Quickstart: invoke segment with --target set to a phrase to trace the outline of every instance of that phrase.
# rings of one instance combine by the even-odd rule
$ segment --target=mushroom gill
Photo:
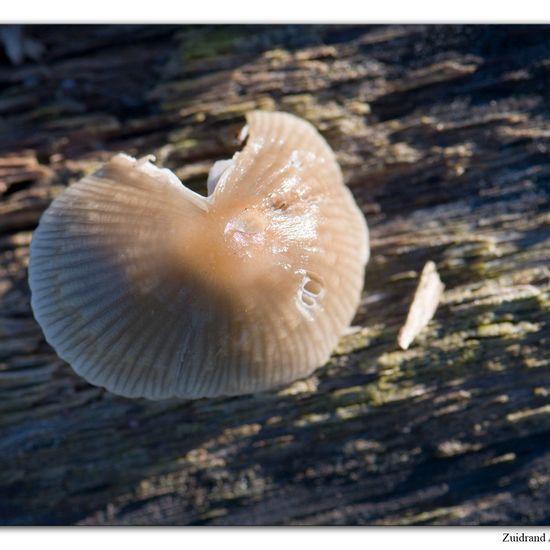
[[[332,150],[312,125],[288,113],[253,112],[247,116],[248,132],[246,146],[229,161],[215,164],[209,178],[209,197],[204,197],[186,188],[170,170],[156,168],[147,158],[138,160],[119,154],[94,174],[70,186],[45,211],[31,242],[29,273],[33,311],[49,343],[86,381],[127,397],[168,398],[194,398],[251,393],[283,385],[308,375],[327,360],[339,337],[351,322],[360,298],[369,253],[367,223],[346,186]]]

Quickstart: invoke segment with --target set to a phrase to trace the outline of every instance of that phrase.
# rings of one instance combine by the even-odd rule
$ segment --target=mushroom
[[[360,298],[369,251],[367,223],[344,182],[333,151],[311,124],[290,114],[255,111],[247,115],[246,146],[229,161],[214,164],[209,177],[207,198],[190,190],[169,170],[154,167],[149,156],[138,160],[119,153],[97,172],[68,187],[45,211],[31,242],[29,272],[33,311],[50,345],[87,381],[124,397],[169,398],[193,398],[246,394],[278,387],[306,376],[327,361],[338,340],[352,320]]]

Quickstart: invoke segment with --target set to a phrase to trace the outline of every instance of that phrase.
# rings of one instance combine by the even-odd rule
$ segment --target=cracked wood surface
[[[547,524],[550,520],[550,208],[550,127],[547,89],[550,76],[550,27],[534,26],[240,26],[202,27],[146,26],[32,27],[24,30],[44,47],[42,60],[13,67],[0,55],[0,524],[309,524]],[[281,390],[243,397],[182,402],[153,402],[119,398],[82,381],[46,344],[30,310],[26,271],[30,238],[42,211],[64,187],[91,172],[114,153],[153,154],[194,189],[203,190],[211,162],[233,155],[244,113],[255,108],[290,111],[314,123],[336,151],[347,182],[369,222],[373,246],[362,301],[351,332],[342,339],[331,360],[311,377]],[[399,349],[395,340],[407,313],[421,269],[428,260],[434,261],[446,288],[434,318],[406,352]]]

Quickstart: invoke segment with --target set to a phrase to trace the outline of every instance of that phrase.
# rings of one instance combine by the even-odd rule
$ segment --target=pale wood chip
[[[416,337],[430,321],[434,315],[444,289],[444,285],[441,281],[434,262],[430,261],[425,264],[405,323],[399,331],[398,340],[398,344],[403,350],[407,349]]]

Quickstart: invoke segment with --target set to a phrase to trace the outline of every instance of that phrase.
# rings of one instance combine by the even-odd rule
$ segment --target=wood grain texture
[[[44,46],[43,59],[14,68],[0,58],[0,524],[391,524],[547,524],[550,520],[550,214],[548,88],[550,60],[550,26],[392,26],[146,27],[33,27],[25,32]],[[66,185],[93,171],[119,150],[137,156],[151,153],[196,189],[203,188],[212,161],[232,156],[244,113],[253,109],[286,110],[312,121],[336,152],[347,184],[369,220],[372,248],[361,306],[355,319],[356,331],[343,338],[328,364],[308,378],[280,391],[227,399],[155,403],[116,397],[81,380],[50,350],[31,314],[26,270],[30,237],[41,213]],[[423,265],[434,260],[446,289],[434,318],[406,352],[395,343]]]

